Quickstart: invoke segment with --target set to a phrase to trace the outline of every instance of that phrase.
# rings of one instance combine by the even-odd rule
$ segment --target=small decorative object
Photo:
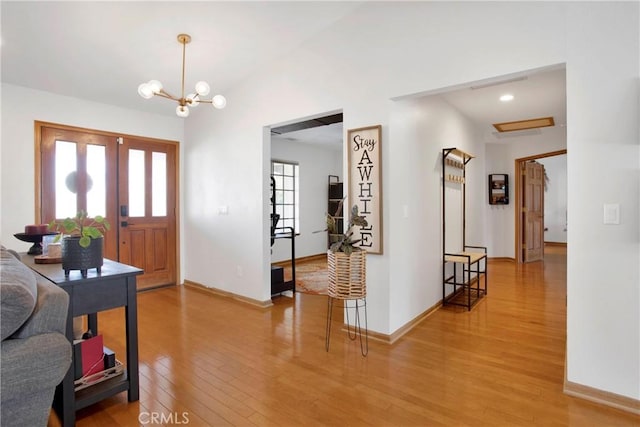
[[[34,256],[34,262],[37,264],[53,264],[62,262],[61,255],[61,242],[52,243],[58,238],[58,234],[52,234],[43,236],[42,241],[42,254]]]
[[[42,244],[43,236],[57,234],[48,231],[48,227],[47,224],[36,224],[32,225],[26,225],[24,233],[17,233],[13,235],[19,240],[33,244],[30,248],[27,253],[30,255],[42,255]]]
[[[356,246],[360,239],[353,239],[353,226],[367,227],[367,220],[358,213],[357,204],[352,207],[346,232],[342,234],[337,233],[337,217],[342,209],[344,199],[340,202],[336,215],[327,214],[327,229],[332,237],[332,243],[327,253],[328,257],[328,270],[329,276],[328,295],[334,298],[346,299],[357,298],[362,298],[366,296],[366,251]]]
[[[62,253],[61,244],[61,243],[57,242],[59,243],[53,243],[49,244],[48,249],[48,256],[51,258],[61,258]]]
[[[346,232],[341,234],[338,231],[337,222],[343,207],[344,197],[338,205],[335,215],[327,214],[326,219],[327,226],[326,230],[331,235],[332,243],[329,250],[334,253],[339,252],[343,252],[348,255],[355,251],[362,250],[360,247],[356,246],[362,239],[353,239],[353,232],[352,228],[355,226],[363,227],[367,227],[368,223],[364,216],[360,215],[359,216],[357,204],[352,207]]]
[[[366,356],[368,352],[368,334],[366,322],[366,259],[367,251],[355,245],[360,242],[360,239],[353,239],[353,226],[367,227],[367,220],[359,214],[357,205],[352,206],[346,232],[342,234],[338,233],[337,220],[343,205],[344,198],[340,203],[336,215],[327,214],[327,230],[332,237],[332,243],[327,253],[328,261],[328,276],[329,280],[327,294],[329,298],[328,305],[325,348],[329,350],[333,305],[334,299],[346,301],[355,299],[353,308],[345,306],[348,336],[354,341],[359,334],[362,355]],[[362,330],[360,322],[360,307],[364,307],[365,329],[366,344],[362,339]],[[351,308],[355,310],[354,328],[352,333],[348,313]]]
[[[55,240],[58,241],[62,236],[62,267],[65,272],[65,276],[68,276],[70,270],[80,270],[82,277],[87,277],[87,270],[95,267],[100,274],[103,263],[103,232],[110,230],[110,225],[106,219],[99,215],[93,218],[89,218],[87,212],[81,210],[74,218],[67,218],[63,220],[54,220],[49,224],[49,228],[66,234],[63,238],[62,234]]]

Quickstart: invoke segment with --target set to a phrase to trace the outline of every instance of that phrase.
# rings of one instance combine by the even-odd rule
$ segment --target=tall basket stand
[[[368,355],[368,336],[366,302],[366,251],[362,250],[355,251],[350,254],[346,254],[342,252],[332,252],[330,249],[327,253],[328,259],[328,271],[329,275],[327,316],[325,349],[329,351],[333,307],[335,299],[344,301],[344,308],[346,312],[347,334],[350,339],[354,340],[359,337],[362,356]],[[363,333],[360,318],[360,308],[364,308],[364,332],[365,338],[364,343],[362,337]],[[356,313],[352,331],[348,314],[351,309]],[[351,307],[349,301],[355,301]]]

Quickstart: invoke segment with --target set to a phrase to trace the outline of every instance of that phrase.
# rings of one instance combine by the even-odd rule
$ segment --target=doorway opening
[[[566,185],[566,159],[567,149],[556,151],[515,159],[515,255],[517,264],[542,260],[544,256],[544,248],[546,244],[557,244],[566,246],[567,219]],[[546,202],[546,195],[552,185],[554,197]],[[545,218],[551,221],[554,227],[550,227],[545,221]],[[553,163],[547,162],[543,159],[555,159]],[[549,178],[549,173],[553,173],[555,179]],[[545,162],[550,166],[545,169]],[[544,175],[535,176],[540,173]]]
[[[271,267],[271,295],[290,295],[292,290],[314,293],[314,289],[306,289],[304,274],[306,270],[301,262],[310,261],[321,256],[326,258],[327,238],[325,233],[317,233],[325,228],[328,205],[328,176],[343,176],[343,112],[331,112],[316,116],[273,126],[269,129],[270,155],[268,168],[270,176],[267,181],[271,183],[268,200],[271,230],[270,240],[269,263]],[[290,237],[292,230],[295,237]]]

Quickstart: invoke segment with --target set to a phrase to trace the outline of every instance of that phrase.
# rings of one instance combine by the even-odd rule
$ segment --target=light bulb
[[[176,114],[180,117],[185,118],[189,116],[189,108],[186,106],[178,105],[176,109]]]
[[[154,94],[148,83],[143,83],[139,85],[138,90],[139,95],[145,99],[149,99],[153,97],[155,95]]]
[[[511,94],[505,94],[499,97],[500,101],[504,102],[508,102],[514,99],[514,96]]]
[[[215,108],[220,109],[226,108],[225,107],[227,102],[225,97],[222,95],[215,95],[212,100],[212,104]]]
[[[204,96],[208,95],[210,91],[210,88],[208,84],[204,81],[200,81],[196,83],[195,88],[196,91],[198,95]]]
[[[192,107],[195,107],[199,105],[199,96],[196,94],[195,94],[191,93],[193,94],[188,94],[185,99],[188,105]]]
[[[150,87],[154,94],[159,93],[160,93],[163,88],[163,86],[161,82],[157,80],[151,80],[148,82],[148,86]]]

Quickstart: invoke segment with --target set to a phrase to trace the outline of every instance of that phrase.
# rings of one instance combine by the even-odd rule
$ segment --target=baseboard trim
[[[488,257],[488,260],[493,261],[502,261],[515,262],[515,258],[509,257]]]
[[[615,408],[640,415],[640,400],[638,400],[624,396],[575,383],[565,380],[563,390],[564,393],[571,396],[580,398]]]
[[[565,242],[546,242],[545,240],[544,245],[547,246],[552,246],[563,247],[567,247],[567,243]]]
[[[394,344],[396,342],[415,327],[427,318],[441,307],[442,307],[442,300],[437,302],[437,303],[426,310],[407,323],[390,335],[390,344]]]
[[[389,345],[392,345],[396,342],[433,313],[442,306],[442,300],[437,303],[413,319],[391,334],[385,334],[369,330],[368,333],[368,337],[373,340]],[[341,330],[346,331],[347,330],[345,326]]]
[[[297,258],[295,259],[296,263],[303,262],[314,261],[318,260],[325,259],[327,255],[326,253],[325,253],[313,255]],[[276,266],[283,267],[287,267],[291,264],[291,260],[286,260],[284,261],[280,261],[272,263],[271,265]]]
[[[211,287],[195,282],[188,280],[184,280],[184,286],[195,290],[204,293],[218,297],[228,298],[241,303],[246,304],[260,308],[268,308],[274,305],[270,299],[266,301],[261,301],[246,297],[226,291]]]

